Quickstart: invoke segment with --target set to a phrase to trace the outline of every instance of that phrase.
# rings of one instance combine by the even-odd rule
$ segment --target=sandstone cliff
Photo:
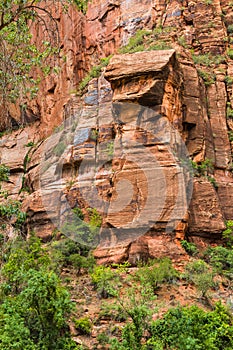
[[[1,161],[11,169],[10,182],[4,185],[12,198],[20,198],[27,213],[27,230],[34,230],[45,240],[51,237],[56,227],[60,228],[68,209],[80,207],[86,219],[90,218],[89,208],[96,208],[102,218],[100,246],[95,254],[102,261],[121,261],[128,258],[133,262],[141,257],[170,255],[177,259],[185,254],[178,242],[186,237],[199,242],[204,239],[211,243],[220,238],[225,226],[225,221],[233,219],[232,205],[233,191],[232,163],[233,103],[232,95],[233,77],[232,31],[233,23],[233,9],[230,2],[217,0],[209,1],[111,1],[94,0],[90,3],[86,16],[71,7],[66,15],[61,11],[56,14],[61,38],[61,71],[56,75],[51,75],[42,82],[39,94],[24,116],[14,115],[18,123],[22,117],[28,126],[1,137]],[[79,83],[92,67],[99,64],[100,58],[115,54],[99,77],[91,80],[81,96],[77,94]],[[126,45],[142,29],[140,40],[126,49],[119,54],[119,48]],[[188,155],[194,162],[187,165]],[[25,186],[29,193],[20,191]],[[187,166],[181,165],[184,157]]]

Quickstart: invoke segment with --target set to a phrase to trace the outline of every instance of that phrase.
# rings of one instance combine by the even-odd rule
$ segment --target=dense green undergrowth
[[[24,349],[29,350],[58,350],[78,349],[69,334],[68,319],[72,310],[73,306],[67,291],[62,285],[60,280],[53,267],[53,263],[49,255],[41,246],[40,240],[33,236],[26,241],[19,237],[14,240],[7,243],[2,243],[1,248],[1,264],[0,277],[1,281],[0,290],[0,350],[6,350],[13,349],[20,350]]]
[[[228,281],[228,288],[232,288],[233,272],[233,250],[229,245],[209,248],[200,254],[195,246],[184,240],[183,245],[190,253],[196,255],[186,265],[182,274],[173,267],[170,258],[150,260],[146,263],[140,263],[133,271],[128,263],[111,266],[97,266],[91,252],[75,242],[63,237],[42,247],[39,239],[32,235],[26,241],[19,236],[13,240],[1,241],[0,298],[0,349],[61,350],[89,349],[84,345],[78,345],[72,340],[68,324],[72,322],[79,335],[86,337],[91,337],[93,326],[97,326],[107,319],[112,324],[120,322],[121,326],[116,326],[113,331],[98,332],[97,343],[92,349],[130,350],[163,349],[181,350],[192,349],[202,350],[233,349],[233,336],[232,313],[222,303],[211,303],[211,291],[218,290],[220,283]],[[75,316],[80,305],[72,303],[68,292],[69,280],[62,283],[59,276],[64,269],[75,275],[79,284],[79,277],[89,276],[92,292],[100,301],[101,306],[95,319],[91,319],[86,315]],[[197,291],[197,300],[211,308],[208,312],[195,305],[190,307],[178,305],[159,314],[161,303],[157,300],[161,289],[177,287],[181,284],[193,285]],[[214,278],[221,275],[221,281]]]

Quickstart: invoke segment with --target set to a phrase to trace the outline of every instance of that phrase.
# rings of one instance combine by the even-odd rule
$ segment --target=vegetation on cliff
[[[78,253],[73,253],[73,260],[68,255],[63,240],[42,247],[39,239],[32,235],[26,241],[19,236],[7,241],[1,240],[0,301],[0,349],[57,350],[93,349],[132,350],[166,349],[187,350],[193,348],[200,350],[230,350],[233,346],[233,328],[232,305],[225,306],[220,302],[212,301],[213,295],[223,282],[226,286],[227,280],[232,289],[232,249],[223,247],[210,248],[203,254],[186,265],[184,274],[173,268],[171,262],[168,258],[141,263],[133,269],[128,263],[111,267],[94,266],[89,254],[84,257],[82,263],[78,258]],[[178,300],[173,300],[172,306],[159,295],[175,293],[185,284],[189,286],[196,286],[198,295],[192,299],[192,306],[181,306]],[[68,240],[66,244],[70,251],[77,251],[78,244]],[[211,285],[206,283],[207,271],[212,271],[210,275]],[[69,326],[78,337],[75,342],[71,336]],[[71,297],[76,300],[76,303],[71,302]],[[82,313],[86,306],[88,312]],[[94,307],[95,313],[89,314]],[[92,339],[93,332],[97,335]],[[62,275],[62,282],[58,276]]]
[[[8,113],[9,104],[16,101],[20,105],[22,110],[26,108],[27,99],[31,99],[35,97],[38,91],[38,86],[43,76],[52,72],[56,73],[59,68],[55,65],[59,65],[59,57],[60,41],[56,15],[61,7],[65,12],[71,3],[76,3],[78,9],[85,12],[87,5],[87,0],[61,0],[57,1],[23,0],[8,0],[6,1],[0,1],[0,98],[2,129],[7,125],[6,117]],[[37,36],[40,31],[43,35]]]
[[[232,298],[233,280],[233,221],[228,219],[223,235],[222,246],[213,245],[200,252],[194,243],[184,240],[180,243],[189,256],[186,261],[175,262],[166,257],[154,260],[140,261],[132,267],[129,263],[98,266],[88,248],[63,236],[58,232],[53,232],[57,239],[42,246],[40,240],[32,233],[26,234],[25,225],[26,215],[22,210],[20,202],[10,197],[7,191],[1,191],[0,218],[0,250],[0,349],[33,350],[83,350],[87,349],[136,350],[231,350],[233,346],[233,302]],[[58,53],[59,37],[51,35],[49,28],[53,27],[56,35],[56,21],[51,15],[47,0],[44,8],[40,8],[42,1],[0,1],[0,95],[6,112],[8,103],[19,101],[24,109],[24,97],[33,98],[37,92],[37,86],[42,74],[49,74],[53,66],[50,61],[51,55]],[[224,73],[220,81],[216,72],[217,67],[233,57],[232,48],[228,48],[223,56],[215,52],[198,54],[190,49],[191,45],[187,43],[184,35],[174,39],[175,27],[163,27],[159,25],[151,30],[140,29],[119,52],[130,53],[147,50],[163,50],[175,45],[186,50],[183,57],[191,68],[193,62],[197,68],[199,82],[204,91],[210,90],[217,82],[232,88],[232,77]],[[64,229],[67,234],[78,231],[81,240],[83,232],[89,230],[91,240],[101,223],[101,218],[95,209],[86,208],[89,215],[89,224],[79,220],[67,224]],[[207,178],[213,184],[216,191],[218,186],[213,177],[215,163],[204,155],[191,163],[196,180]],[[92,69],[79,86],[82,93],[92,78],[97,78],[103,68],[109,63],[110,55]],[[34,42],[29,29],[41,25],[46,37],[39,47]],[[9,182],[10,169],[3,163],[0,167],[0,182]],[[60,157],[66,148],[65,141],[52,149],[55,156]],[[230,123],[233,116],[233,106],[227,96],[226,115]],[[73,0],[79,9],[85,12],[87,1]],[[24,158],[23,170],[26,175],[28,169],[29,151]],[[85,218],[77,206],[74,210],[78,220]],[[109,143],[106,151],[111,158],[113,151],[113,144]],[[198,117],[186,127],[194,130]],[[232,126],[229,122],[229,138],[232,143]],[[233,25],[227,26],[227,33],[233,33]],[[35,68],[41,70],[38,78],[35,73]],[[202,2],[211,6],[212,0],[207,0]],[[33,147],[33,143],[27,143],[26,147]],[[65,1],[53,2],[61,4],[66,5]],[[210,221],[215,219],[213,211]],[[193,106],[198,106],[197,99]],[[45,16],[51,24],[45,21]],[[214,152],[218,152],[217,146]]]

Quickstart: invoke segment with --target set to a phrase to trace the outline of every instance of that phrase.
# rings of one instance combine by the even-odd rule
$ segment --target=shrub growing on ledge
[[[232,247],[233,245],[233,221],[231,220],[230,220],[226,222],[226,230],[224,230],[222,235],[226,242],[226,244],[228,247]]]
[[[194,162],[196,161],[191,160],[192,167],[194,172],[194,176],[198,177],[201,176],[206,176],[211,172],[213,171],[213,164],[212,160],[209,159],[205,159],[205,160],[199,163]]]
[[[2,181],[6,181],[5,182],[9,180],[10,170],[6,165],[2,164],[0,166],[0,184]]]
[[[85,14],[87,10],[88,2],[88,0],[73,0],[73,1],[77,6],[79,10]]]
[[[206,86],[209,86],[215,83],[216,79],[216,75],[213,73],[207,72],[203,70],[199,69],[197,70],[199,75],[203,80]]]
[[[181,245],[189,255],[193,256],[197,254],[198,252],[196,245],[193,243],[191,243],[185,240],[182,240],[181,243]]]
[[[102,68],[105,67],[109,64],[110,58],[111,60],[112,55],[109,56],[104,58],[101,58],[100,60],[100,64],[96,66],[93,66],[90,71],[82,80],[79,85],[79,89],[80,93],[83,93],[88,84],[93,78],[97,78],[100,76]]]
[[[145,50],[144,49],[144,44],[143,46],[144,41],[144,37],[150,35],[150,31],[143,29],[144,30],[139,30],[135,33],[136,34],[129,39],[129,43],[121,48],[120,48],[119,52],[123,54],[126,53],[132,53]]]

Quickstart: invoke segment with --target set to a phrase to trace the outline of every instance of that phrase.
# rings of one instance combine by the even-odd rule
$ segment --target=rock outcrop
[[[232,45],[229,26],[233,26],[233,11],[228,2],[216,0],[209,4],[204,1],[143,1],[108,1],[96,0],[91,2],[86,15],[80,13],[72,6],[66,15],[60,11],[57,15],[61,41],[61,56],[67,56],[58,75],[52,75],[43,81],[37,100],[31,103],[28,113],[35,117],[29,118],[32,124],[2,137],[0,151],[1,161],[11,169],[10,182],[4,185],[13,198],[20,198],[27,213],[28,230],[34,229],[43,240],[50,239],[57,226],[61,230],[65,213],[77,207],[81,208],[86,221],[90,218],[90,208],[95,208],[102,217],[98,248],[95,253],[100,262],[120,262],[128,258],[133,264],[139,259],[169,255],[176,259],[183,258],[185,254],[178,242],[186,237],[197,237],[208,242],[220,238],[225,226],[225,221],[233,219],[232,135],[233,131],[232,112],[233,108],[232,87],[233,62],[230,52]],[[99,64],[100,58],[115,54],[99,78],[92,79],[82,97],[76,95],[77,85],[93,65]],[[118,54],[118,48],[126,44],[138,29],[147,29],[149,38],[144,38],[146,43],[141,52]],[[172,49],[147,51],[151,41],[169,43]],[[30,193],[22,192],[22,187],[26,187]],[[187,157],[194,159],[192,165]],[[21,119],[15,111],[15,118]],[[54,127],[59,127],[54,133]],[[43,139],[50,135],[48,140]]]

